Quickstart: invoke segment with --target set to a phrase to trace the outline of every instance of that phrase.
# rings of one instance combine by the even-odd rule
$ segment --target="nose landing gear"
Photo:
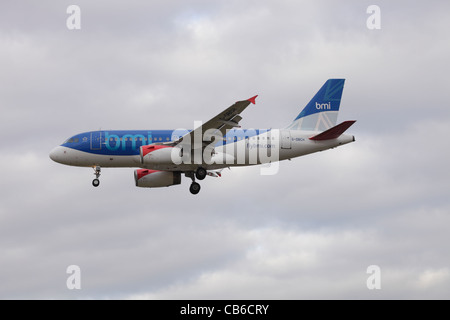
[[[101,168],[100,166],[96,166],[94,169],[94,175],[97,177],[92,181],[92,185],[95,187],[98,187],[100,185],[100,181],[99,178],[101,174],[100,171],[101,173]]]

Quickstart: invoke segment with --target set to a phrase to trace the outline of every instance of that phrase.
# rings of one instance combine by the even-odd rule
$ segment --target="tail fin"
[[[287,128],[293,130],[324,131],[336,125],[345,79],[329,79],[316,94],[301,112]]]

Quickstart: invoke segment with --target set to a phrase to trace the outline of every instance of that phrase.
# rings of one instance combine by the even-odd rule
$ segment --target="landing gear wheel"
[[[100,182],[98,178],[100,177],[101,173],[101,167],[99,166],[95,166],[97,167],[93,168],[94,170],[94,175],[97,177],[92,181],[92,185],[95,187],[98,187],[100,183]]]
[[[201,188],[199,184],[195,182],[193,182],[190,187],[190,189],[189,189],[191,193],[195,195],[199,193],[200,189]]]
[[[195,175],[198,180],[202,180],[206,178],[207,172],[204,168],[200,167],[196,170]]]

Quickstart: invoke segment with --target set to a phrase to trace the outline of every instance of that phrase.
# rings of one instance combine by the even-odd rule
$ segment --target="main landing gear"
[[[101,174],[100,171],[101,173],[101,168],[100,166],[96,166],[94,169],[94,175],[97,177],[92,181],[92,185],[95,187],[98,187],[99,186],[100,182],[99,178]]]
[[[191,193],[195,195],[198,194],[201,188],[200,184],[196,183],[198,182],[193,181],[189,189]]]
[[[189,189],[191,193],[195,195],[199,193],[201,188],[200,184],[196,182],[195,181],[196,177],[198,180],[202,180],[206,178],[207,172],[204,168],[200,167],[194,172],[185,173],[187,174],[185,175],[189,177],[192,179],[192,183]]]
[[[200,167],[196,170],[195,175],[195,177],[199,180],[204,180],[207,174],[207,172],[204,168]]]

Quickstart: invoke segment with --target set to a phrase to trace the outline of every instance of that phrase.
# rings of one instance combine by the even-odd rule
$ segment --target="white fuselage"
[[[289,159],[324,150],[337,147],[354,141],[354,136],[343,134],[335,139],[319,141],[310,140],[317,132],[297,130],[272,129],[259,135],[232,141],[220,146],[214,146],[194,150],[191,157],[185,157],[181,163],[175,162],[153,163],[149,165],[141,162],[141,155],[98,154],[85,149],[81,149],[64,146],[56,147],[50,154],[51,159],[62,164],[85,167],[138,167],[155,170],[176,171],[192,171],[201,166],[208,170],[220,169],[226,167],[254,165],[279,161]]]

